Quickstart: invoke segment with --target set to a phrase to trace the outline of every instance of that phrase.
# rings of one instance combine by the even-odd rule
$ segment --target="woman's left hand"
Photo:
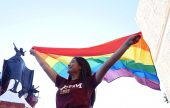
[[[128,38],[126,42],[130,45],[132,45],[136,43],[140,40],[141,36],[139,35],[132,35],[132,36]]]

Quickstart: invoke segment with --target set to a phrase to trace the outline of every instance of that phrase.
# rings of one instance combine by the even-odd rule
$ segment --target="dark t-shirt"
[[[98,84],[96,83],[95,74],[91,75],[93,76],[87,78],[88,84],[88,88],[90,96],[88,98],[86,94],[86,89],[83,79],[72,80],[66,84],[61,88],[60,89],[59,87],[66,81],[66,79],[61,77],[58,75],[57,74],[56,80],[56,84],[55,82],[56,88],[57,86],[59,89],[58,90],[56,96],[56,104],[57,108],[90,108],[91,104],[91,97],[92,93],[95,89],[99,83]]]

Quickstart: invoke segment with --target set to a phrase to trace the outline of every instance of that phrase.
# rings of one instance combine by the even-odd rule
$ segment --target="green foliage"
[[[168,99],[165,93],[164,94],[165,102],[168,103],[169,103]]]

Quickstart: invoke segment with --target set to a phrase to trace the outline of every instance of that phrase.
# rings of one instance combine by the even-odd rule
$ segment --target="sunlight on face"
[[[80,72],[80,68],[81,68],[77,61],[75,60],[77,59],[72,59],[72,60],[68,66],[68,72],[67,70],[68,74],[72,75],[74,72],[74,74],[78,74]]]

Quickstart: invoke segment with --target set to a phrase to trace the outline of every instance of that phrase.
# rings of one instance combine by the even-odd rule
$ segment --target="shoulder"
[[[94,88],[95,88],[102,82],[97,83],[95,76],[96,76],[96,74],[95,72],[92,76],[88,77],[87,78],[89,85],[93,87]]]
[[[93,74],[89,77],[87,77],[87,79],[91,79],[95,78],[96,74],[95,72],[94,74]]]
[[[66,81],[68,80],[64,78],[59,75],[56,76],[55,86],[59,88],[61,85],[62,84]]]

